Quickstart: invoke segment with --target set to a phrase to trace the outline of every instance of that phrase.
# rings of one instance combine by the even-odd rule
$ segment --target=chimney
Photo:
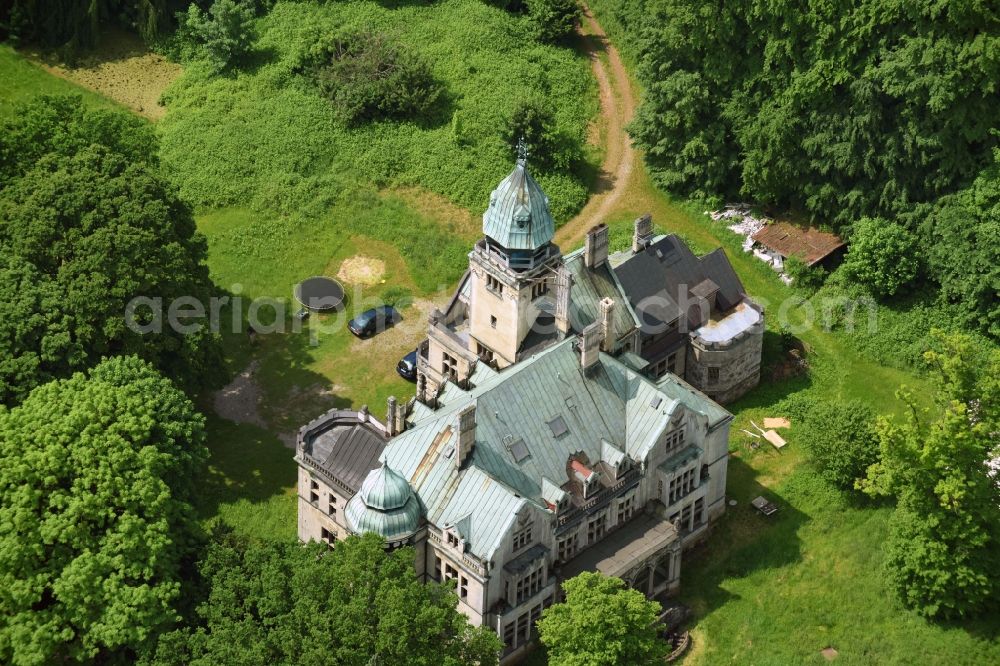
[[[405,418],[409,410],[409,405],[399,405],[396,411],[396,421],[394,429],[396,434],[402,433],[406,428]]]
[[[584,328],[581,336],[580,351],[581,367],[586,372],[592,369],[599,361],[599,354],[602,336],[601,335],[601,322],[594,322]]]
[[[585,243],[584,258],[586,267],[593,269],[599,267],[605,263],[608,257],[608,226],[604,223],[600,223],[589,230],[586,236]]]
[[[633,253],[637,253],[644,249],[652,239],[653,231],[651,215],[647,213],[634,221],[634,231],[632,249]]]
[[[560,334],[564,336],[569,333],[570,327],[569,313],[570,295],[572,284],[571,274],[565,266],[560,266],[557,270],[556,274],[555,317],[555,324]]]
[[[614,339],[612,324],[612,317],[615,304],[614,298],[606,297],[599,302],[601,330],[601,350],[609,353],[613,351]]]
[[[459,430],[458,449],[453,458],[457,467],[461,467],[471,454],[475,443],[476,425],[476,405],[473,403],[464,408],[459,414]]]
[[[387,401],[388,405],[386,424],[387,434],[392,437],[399,433],[396,429],[398,408],[395,396],[390,396]]]

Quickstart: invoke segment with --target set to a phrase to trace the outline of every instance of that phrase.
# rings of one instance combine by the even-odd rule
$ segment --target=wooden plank
[[[786,445],[786,441],[779,435],[773,430],[769,430],[764,433],[764,438],[772,444],[776,448],[780,449]]]

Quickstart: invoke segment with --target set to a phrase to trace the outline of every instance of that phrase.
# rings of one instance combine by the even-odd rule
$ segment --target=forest
[[[658,184],[680,195],[719,201],[747,201],[834,228],[850,240],[854,234],[888,226],[918,249],[919,266],[888,292],[934,290],[964,326],[1000,337],[1000,195],[998,87],[1000,83],[1000,16],[990,3],[887,0],[829,3],[795,1],[705,3],[698,0],[615,0],[604,3],[623,34],[646,96],[631,129]],[[863,262],[894,264],[900,247],[883,239],[855,252]],[[867,285],[876,286],[877,276],[867,273]],[[865,219],[877,220],[876,225],[858,225]]]

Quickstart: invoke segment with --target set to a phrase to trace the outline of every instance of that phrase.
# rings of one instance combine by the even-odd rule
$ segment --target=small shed
[[[832,263],[842,256],[846,243],[835,233],[822,231],[814,227],[800,227],[787,222],[774,222],[766,225],[752,236],[754,254],[759,258],[769,263],[777,270],[784,270],[784,261],[791,256],[801,260],[809,266]]]

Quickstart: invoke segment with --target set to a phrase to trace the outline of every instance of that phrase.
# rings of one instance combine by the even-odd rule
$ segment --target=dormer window
[[[460,541],[457,535],[449,531],[446,536],[446,538],[448,545],[455,548],[459,548]]]

